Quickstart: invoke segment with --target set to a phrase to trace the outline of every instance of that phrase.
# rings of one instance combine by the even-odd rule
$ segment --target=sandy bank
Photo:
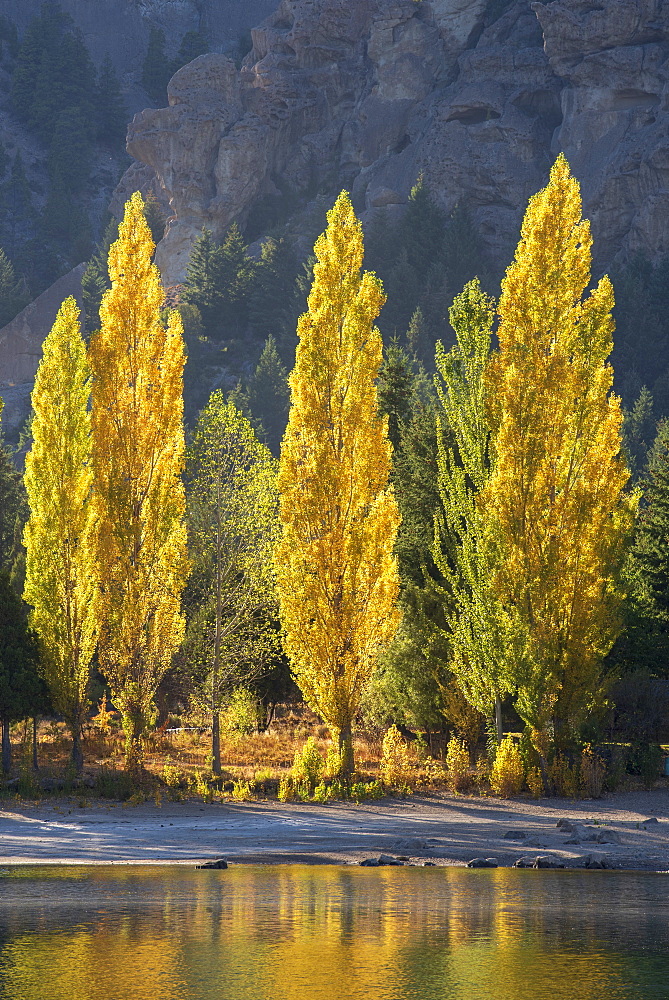
[[[462,864],[475,857],[495,857],[500,865],[511,865],[518,857],[545,854],[572,866],[586,855],[605,857],[616,867],[628,869],[669,870],[669,790],[621,794],[596,801],[547,800],[538,802],[474,798],[445,795],[351,805],[344,803],[320,805],[267,802],[229,802],[206,805],[197,802],[132,805],[95,804],[80,809],[75,800],[36,805],[15,804],[0,810],[0,863],[125,864],[188,864],[222,856],[233,862],[346,863],[383,853],[440,864]],[[559,818],[568,818],[586,826],[588,842],[565,843],[574,837],[555,826]],[[602,843],[589,841],[596,836]]]

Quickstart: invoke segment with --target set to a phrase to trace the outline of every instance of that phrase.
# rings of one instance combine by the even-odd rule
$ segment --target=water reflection
[[[126,1000],[251,1000],[323,998],[330,1000],[544,1000],[642,1000],[669,997],[669,905],[665,901],[668,876],[630,873],[439,869],[363,869],[351,867],[239,867],[220,872],[175,868],[20,868],[0,872],[0,996],[15,1000]]]

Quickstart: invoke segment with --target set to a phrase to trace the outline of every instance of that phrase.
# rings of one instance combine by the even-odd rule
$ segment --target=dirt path
[[[536,802],[445,795],[351,805],[343,803],[324,805],[246,802],[205,805],[195,802],[132,806],[97,804],[82,809],[67,800],[38,806],[18,804],[0,810],[0,864],[35,863],[191,863],[223,856],[233,862],[290,862],[331,863],[354,862],[383,853],[423,862],[462,864],[475,857],[495,858],[500,865],[510,865],[521,856],[547,855],[568,865],[579,864],[586,855],[608,859],[616,868],[669,870],[669,789],[644,793],[627,793],[596,801],[547,800]],[[575,837],[555,824],[564,817],[580,824]]]

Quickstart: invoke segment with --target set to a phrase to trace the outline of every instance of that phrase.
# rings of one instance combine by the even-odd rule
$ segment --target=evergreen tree
[[[188,569],[186,549],[185,501],[181,475],[184,449],[183,422],[183,377],[184,353],[180,315],[172,310],[165,330],[160,318],[164,294],[153,258],[154,246],[144,214],[142,197],[137,192],[127,204],[118,239],[109,251],[110,290],[102,297],[100,330],[91,340],[89,355],[93,376],[92,419],[96,514],[99,519],[97,563],[99,583],[98,604],[100,666],[111,685],[114,700],[123,713],[126,742],[126,766],[131,772],[141,765],[143,738],[154,717],[154,698],[157,687],[183,637],[184,622],[179,605]]]
[[[24,282],[16,279],[14,266],[0,247],[0,328],[10,322],[16,315],[29,301]]]
[[[222,296],[222,322],[223,328],[228,336],[239,334],[247,327],[249,299],[253,291],[256,268],[253,260],[248,256],[242,235],[237,224],[233,222],[220,248],[219,265],[219,279]]]
[[[208,51],[206,40],[199,31],[190,30],[183,35],[179,49],[174,60],[171,65],[171,71],[172,75],[196,58]]]
[[[214,240],[210,231],[205,228],[192,249],[187,270],[183,297],[185,301],[197,307],[201,316],[204,334],[211,337],[219,330],[220,326],[224,297],[221,256],[221,248]]]
[[[513,635],[505,610],[494,591],[495,549],[478,500],[490,476],[490,452],[489,397],[485,376],[491,349],[494,302],[482,292],[478,280],[473,280],[455,300],[449,315],[457,343],[448,354],[438,342],[436,364],[438,373],[437,390],[444,417],[438,424],[438,481],[441,504],[436,520],[433,558],[446,582],[443,592],[448,635],[452,648],[451,668],[467,701],[482,714],[491,717],[494,708],[498,744],[502,739],[501,699],[513,688],[507,665],[507,646],[512,643]]]
[[[89,180],[93,149],[90,132],[90,125],[82,108],[76,107],[69,107],[55,115],[47,162],[51,184],[56,191],[65,195],[77,195]]]
[[[77,774],[82,771],[81,729],[86,717],[91,667],[96,641],[94,604],[96,585],[90,423],[90,373],[78,320],[79,310],[73,297],[64,302],[43,347],[43,356],[37,371],[33,393],[32,447],[26,458],[25,484],[31,513],[25,529],[26,562],[25,601],[32,606],[29,623],[39,637],[44,672],[56,710],[65,717],[72,734],[72,763]]]
[[[414,364],[395,338],[390,343],[384,351],[384,356],[377,382],[379,410],[388,420],[388,436],[395,452],[399,449],[401,426],[409,417],[415,378]]]
[[[15,549],[15,528],[17,517],[21,517],[24,511],[25,499],[22,479],[12,459],[11,452],[5,444],[0,432],[0,570],[9,573],[16,554]],[[2,408],[0,399],[0,413]]]
[[[38,672],[39,662],[39,649],[36,635],[28,626],[27,611],[10,583],[9,574],[3,570],[0,574],[0,721],[2,729],[2,770],[7,775],[11,768],[11,754],[10,727],[12,723],[33,715],[42,714],[48,702],[45,686]]]
[[[657,427],[657,422],[655,418],[653,398],[647,387],[643,386],[631,410],[624,410],[623,431],[623,446],[628,467],[633,478],[637,479],[645,469],[648,452],[655,438]]]
[[[271,335],[279,335],[282,329],[295,318],[290,313],[289,304],[296,273],[296,265],[294,255],[287,241],[282,239],[278,241],[271,238],[263,242],[260,258],[255,268],[252,292],[248,297],[249,321],[251,328],[256,335],[265,338]]]
[[[274,338],[270,336],[267,340],[255,370],[246,387],[238,389],[232,397],[236,404],[254,420],[260,437],[267,445],[273,454],[278,458],[282,438],[287,425],[290,395],[287,373],[279,355]]]
[[[128,120],[128,113],[125,101],[122,95],[119,81],[111,60],[107,54],[99,70],[95,92],[95,114],[96,136],[99,141],[111,147],[115,147],[124,141]]]
[[[375,667],[378,655],[394,636],[400,619],[397,608],[398,576],[393,550],[400,515],[389,483],[391,449],[384,420],[379,417],[375,382],[382,359],[381,337],[373,325],[385,298],[379,280],[369,272],[360,273],[363,259],[362,230],[345,191],[328,214],[328,228],[315,245],[314,281],[306,313],[300,318],[295,369],[290,377],[291,409],[281,454],[279,480],[282,538],[275,555],[278,595],[286,648],[297,681],[307,701],[338,735],[344,774],[353,770],[352,727],[363,689]]]
[[[165,36],[162,30],[151,26],[149,33],[149,38],[147,51],[142,68],[142,84],[149,97],[158,105],[166,104],[167,100],[166,90],[168,82],[173,74],[173,67],[166,54],[165,45]]]

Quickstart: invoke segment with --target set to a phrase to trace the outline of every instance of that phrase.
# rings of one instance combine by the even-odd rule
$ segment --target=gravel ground
[[[494,858],[500,866],[513,864],[518,858],[543,855],[568,866],[583,865],[583,858],[606,859],[614,868],[669,871],[669,789],[628,793],[588,801],[561,800],[517,801],[444,795],[356,804],[341,803],[324,805],[265,802],[229,802],[206,805],[195,802],[133,805],[92,805],[81,809],[73,800],[39,805],[19,804],[0,810],[0,864],[81,864],[190,864],[221,857],[235,863],[352,863],[384,853],[417,863],[464,864],[474,858]],[[562,818],[578,823],[576,836],[555,825]]]

